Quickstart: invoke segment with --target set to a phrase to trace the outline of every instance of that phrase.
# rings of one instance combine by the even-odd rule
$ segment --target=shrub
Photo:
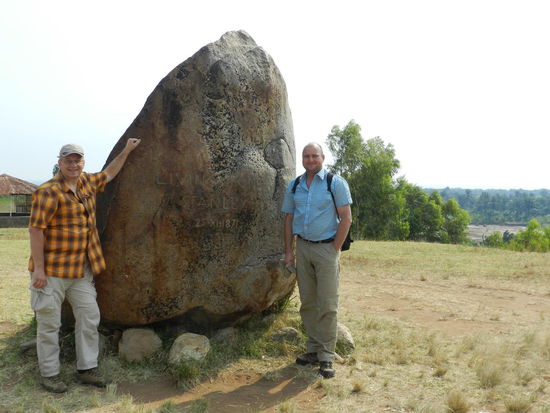
[[[550,231],[541,228],[541,227],[537,220],[532,219],[528,224],[525,230],[518,233],[510,243],[510,249],[518,251],[546,252],[550,250],[550,238],[548,235]]]
[[[489,247],[498,248],[503,247],[504,243],[503,237],[501,233],[499,232],[494,232],[486,238],[485,236],[482,242],[483,245]]]

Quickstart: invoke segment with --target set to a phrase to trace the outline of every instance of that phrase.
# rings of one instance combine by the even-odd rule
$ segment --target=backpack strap
[[[291,193],[292,191],[293,195],[296,191],[298,184],[299,186],[301,176],[298,176],[294,181],[292,189]]]
[[[335,207],[338,220],[340,220],[340,218],[338,212],[338,211],[333,193],[331,189],[331,185],[332,181],[334,175],[333,174],[329,172],[328,174],[327,172],[327,189],[330,193]]]
[[[327,190],[332,194],[331,185],[334,174],[330,172],[328,172],[327,175]],[[334,200],[334,197],[333,198]]]

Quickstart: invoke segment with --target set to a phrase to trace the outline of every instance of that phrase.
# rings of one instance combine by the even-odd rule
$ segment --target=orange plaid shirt
[[[29,226],[44,229],[45,240],[44,247],[45,275],[64,278],[82,278],[84,274],[84,268],[87,258],[94,274],[100,274],[106,267],[96,226],[96,193],[103,191],[107,182],[107,175],[104,171],[96,174],[82,173],[77,182],[77,195],[66,185],[60,172],[50,180],[40,186],[32,195],[32,206]],[[34,272],[34,263],[31,255],[29,263],[29,270]]]

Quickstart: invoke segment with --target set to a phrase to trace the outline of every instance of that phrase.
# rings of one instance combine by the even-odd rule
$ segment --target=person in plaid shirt
[[[59,345],[58,335],[61,322],[61,306],[66,297],[70,303],[75,317],[75,339],[77,359],[76,379],[81,383],[104,387],[109,381],[98,372],[98,328],[100,317],[93,277],[106,269],[96,225],[96,193],[103,191],[106,184],[114,178],[122,168],[128,156],[140,143],[141,139],[129,138],[123,151],[101,172],[93,174],[84,172],[84,152],[81,146],[73,144],[64,145],[59,152],[59,170],[53,178],[40,186],[32,195],[32,206],[29,227],[31,250],[29,269],[31,276],[31,305],[36,314],[37,326],[37,353],[42,385],[49,391],[61,393],[67,390],[67,386],[60,377]]]

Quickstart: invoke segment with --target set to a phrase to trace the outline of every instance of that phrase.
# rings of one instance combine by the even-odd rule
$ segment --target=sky
[[[352,119],[361,126],[363,140],[379,137],[393,147],[401,166],[396,178],[403,175],[410,183],[429,188],[460,187],[464,188],[527,189],[549,188],[550,126],[550,1],[467,0],[291,1],[232,0],[188,1],[59,1],[23,0],[3,1],[0,22],[0,172],[37,183],[49,179],[60,147],[66,143],[80,143],[86,151],[86,171],[99,171],[116,142],[139,113],[150,93],[166,74],[205,45],[219,39],[226,31],[245,30],[274,60],[286,82],[298,157],[297,173],[302,171],[299,154],[305,144],[312,141],[324,143],[333,126],[343,127]]]

